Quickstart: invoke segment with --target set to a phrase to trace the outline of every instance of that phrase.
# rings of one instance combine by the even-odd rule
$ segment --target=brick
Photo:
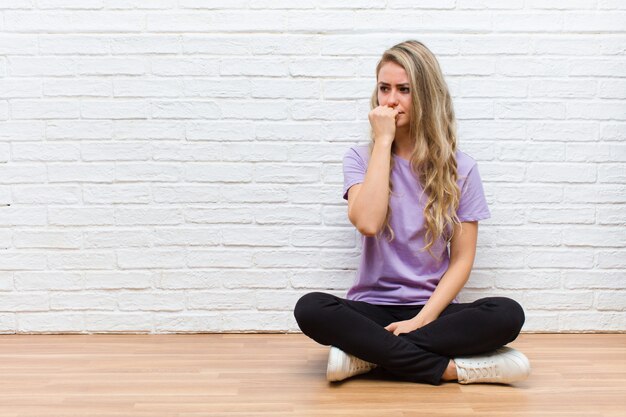
[[[526,134],[526,126],[528,122],[523,123],[514,121],[492,120],[466,120],[459,124],[458,135],[465,140],[486,140],[490,139],[505,140],[521,140],[525,138]]]
[[[154,233],[154,246],[215,246],[220,244],[223,240],[222,235],[223,234],[219,229],[211,228],[196,228],[192,229],[186,228],[159,228]]]
[[[596,167],[584,164],[564,163],[530,163],[527,168],[527,180],[534,182],[555,182],[560,183],[564,182],[571,183],[586,183],[595,182],[597,178]]]
[[[102,139],[108,139],[112,137],[112,125],[111,121],[97,121],[91,120],[87,121],[77,120],[51,120],[46,123],[45,128],[46,138],[49,140],[64,140],[68,139],[77,140]]]
[[[206,164],[198,163],[191,163],[185,165],[183,177],[186,182],[234,182],[238,183],[251,181],[253,177],[254,165],[249,163],[225,163],[221,164],[211,163]]]
[[[295,101],[290,105],[291,114],[294,120],[309,120],[313,119],[330,120],[353,120],[356,116],[355,108],[353,103],[341,102],[317,102]]]
[[[599,205],[596,210],[597,210],[597,221],[599,224],[624,225],[626,222],[626,206],[622,205]]]
[[[69,313],[61,312],[42,312],[40,313],[20,313],[16,314],[17,322],[17,330],[21,333],[32,333],[30,332],[44,333],[48,332],[55,333],[75,333],[82,332],[84,328],[84,317],[74,312]]]
[[[593,224],[595,221],[595,216],[596,210],[592,207],[569,207],[559,206],[558,208],[542,207],[535,208],[527,213],[528,222],[542,224]]]
[[[597,81],[589,81],[577,80],[573,81],[565,80],[561,81],[555,80],[537,80],[530,82],[528,95],[531,97],[546,98],[574,98],[591,99],[595,97],[597,92]]]
[[[47,252],[48,267],[52,269],[67,270],[82,270],[105,269],[111,269],[115,267],[115,254],[111,251],[103,251],[99,252],[93,251],[85,251],[63,252]]]
[[[46,80],[43,84],[43,92],[45,96],[58,97],[81,97],[85,96],[92,97],[107,97],[111,96],[112,89],[110,81],[104,80],[73,79],[71,80]]]
[[[562,278],[565,288],[572,289],[622,289],[626,283],[626,276],[622,272],[617,270],[586,270],[582,271],[572,270],[562,271]]]
[[[579,185],[566,185],[564,188],[563,201],[569,203],[592,203],[596,204],[601,203],[626,203],[626,186],[620,185],[606,185],[602,184],[588,185]]]
[[[114,209],[107,207],[71,208],[73,207],[52,207],[48,209],[48,221],[50,225],[65,226],[84,226],[107,225],[114,225]]]
[[[225,185],[221,187],[222,194],[224,201],[236,203],[278,203],[287,202],[288,198],[288,187],[282,186],[251,184],[242,184],[238,185]]]
[[[169,289],[203,289],[220,288],[222,285],[222,279],[224,279],[224,272],[218,269],[213,270],[173,270],[163,271],[159,280],[158,281],[158,288]],[[237,275],[242,272],[246,273],[247,270],[237,271]]]
[[[509,271],[495,278],[494,287],[511,290],[524,290],[531,289],[535,290],[554,289],[560,289],[560,274],[556,271],[552,270],[538,271],[530,271],[524,270],[522,271]]]
[[[79,104],[71,101],[51,100],[12,100],[10,112],[13,119],[75,119],[79,117]]]
[[[47,143],[32,144],[26,143],[17,143],[12,146],[12,160],[17,161],[39,161],[43,162],[62,161],[77,161],[80,157],[80,150],[79,146],[75,144]]]
[[[108,136],[117,139],[146,140],[152,139],[169,140],[181,140],[185,138],[185,127],[184,122],[176,121],[163,121],[151,120],[147,121],[141,120],[116,120],[113,124],[112,133]],[[154,143],[152,148],[158,148],[161,144]],[[184,146],[181,144],[176,144],[180,147]]]
[[[534,141],[594,141],[598,139],[598,130],[595,124],[580,122],[570,122],[566,123],[552,122],[546,123],[542,122],[537,124],[533,123],[529,124],[528,131],[528,138]]]
[[[293,270],[290,275],[290,282],[293,288],[307,290],[313,290],[318,289],[329,290],[333,289],[342,290],[346,290],[350,284],[354,281],[355,272],[346,270],[336,269],[306,269],[304,270]]]
[[[0,96],[6,99],[11,98],[31,98],[40,97],[42,94],[42,89],[40,83],[25,83],[21,80],[17,79],[0,80]]]
[[[288,278],[290,271],[286,270],[248,270],[244,271],[233,271],[233,273],[223,272],[221,280],[225,288],[232,289],[268,288],[279,289],[287,288],[289,283]]]
[[[601,311],[605,310],[622,311],[626,311],[626,304],[623,302],[626,297],[626,291],[613,291],[611,292],[601,292],[597,294],[596,304],[596,308]]]
[[[112,33],[119,32],[140,32],[143,28],[143,14],[129,12],[85,11],[75,11],[51,12],[5,12],[5,29],[10,32],[28,32],[61,33],[69,31],[80,33],[90,32],[97,33],[108,32]]]
[[[112,101],[82,101],[80,110],[82,118],[91,119],[146,119],[148,116],[148,103],[140,100],[114,100]]]
[[[188,97],[209,97],[232,98],[245,98],[250,95],[251,87],[251,82],[248,80],[243,80],[239,79],[235,80],[217,78],[215,79],[200,79],[184,80],[184,94]],[[172,96],[182,93],[178,91],[172,91]],[[155,89],[155,93],[158,93],[159,89]]]
[[[215,332],[223,330],[223,312],[218,312],[201,311],[192,313],[185,312],[165,313],[160,313],[154,314],[154,328],[157,333],[182,333]]]
[[[528,32],[560,32],[563,28],[563,23],[564,19],[562,15],[544,12],[545,13],[497,13],[493,15],[493,28],[495,32],[519,32],[523,33]]]
[[[608,250],[606,251],[598,251],[596,257],[597,255],[597,266],[601,268],[618,268],[622,269],[626,267],[626,250]]]
[[[222,113],[216,103],[212,101],[175,101],[152,101],[150,105],[150,114],[152,118],[161,119],[178,119],[219,118]]]
[[[272,246],[279,247],[288,246],[290,239],[290,232],[284,228],[269,226],[264,226],[242,227],[233,225],[222,228],[221,232],[224,246]]]
[[[147,289],[151,287],[152,283],[152,274],[148,272],[143,272],[139,271],[133,272],[116,271],[98,272],[94,272],[86,271],[84,281],[85,289],[115,290],[124,289]]]
[[[564,312],[559,315],[559,331],[583,331],[591,329],[598,331],[619,331],[626,326],[626,314],[622,312],[595,312],[591,314],[587,311],[583,312]]]
[[[287,291],[283,291],[277,294],[277,291],[268,291],[260,290],[255,293],[256,299],[256,306],[259,311],[287,311],[292,312],[299,298],[303,295],[301,292]]]
[[[118,305],[120,311],[156,311],[160,312],[175,311],[180,311],[185,309],[186,299],[186,295],[181,292],[173,292],[158,292],[142,293],[138,294],[134,292],[132,293],[121,293],[116,296]]]
[[[593,253],[584,249],[579,249],[564,248],[560,249],[546,249],[539,251],[529,251],[526,256],[528,266],[532,268],[565,268],[580,269],[591,268],[593,265]]]
[[[480,101],[458,100],[455,105],[455,112],[458,120],[463,121],[475,119],[490,119],[494,117],[494,104],[490,101]]]
[[[320,178],[320,170],[318,165],[300,165],[296,166],[283,164],[263,164],[255,163],[254,179],[256,183],[309,183],[318,182]]]
[[[8,58],[8,72],[11,76],[22,77],[60,76],[74,76],[77,72],[77,63],[75,59],[61,58],[52,56],[46,57],[21,57],[17,56]]]
[[[390,0],[387,2],[389,8],[394,9],[402,9],[406,8],[413,9],[417,8],[434,9],[454,9],[456,1],[454,0],[427,0],[421,1],[417,4],[410,0]]]
[[[154,201],[157,203],[171,203],[175,202],[180,203],[207,203],[220,201],[220,191],[218,186],[210,185],[209,186],[193,185],[182,186],[178,185],[173,186],[153,186],[152,190]]]
[[[116,225],[173,225],[180,224],[182,221],[180,210],[176,208],[158,208],[154,207],[140,208],[124,208],[120,207],[115,209],[115,219]]]
[[[122,269],[131,269],[154,268],[170,269],[184,267],[186,255],[182,250],[166,250],[154,249],[144,250],[119,250],[116,252],[117,258],[117,265]]]
[[[490,181],[499,182],[505,182],[509,183],[514,182],[520,182],[524,180],[526,166],[522,164],[510,163],[501,163],[483,162],[480,166],[480,173],[483,178],[489,178]]]
[[[599,12],[594,10],[590,12],[572,12],[564,14],[564,30],[575,32],[606,32],[623,31],[624,27],[623,23],[626,18],[626,13],[613,11],[611,12]]]
[[[116,181],[132,181],[155,182],[178,182],[182,177],[184,168],[170,164],[132,163],[118,163],[116,166]]]
[[[57,248],[66,249],[81,249],[82,240],[82,236],[80,232],[46,231],[36,231],[22,230],[14,236],[14,244],[15,248],[49,248],[53,249]]]
[[[490,0],[482,0],[478,1],[474,0],[459,0],[458,5],[458,9],[470,9],[474,10],[479,9],[487,9],[491,10],[496,9],[523,9],[523,1],[519,0],[508,0],[504,1]]]
[[[31,121],[14,121],[0,122],[0,140],[13,142],[22,141],[38,141],[44,138],[45,121]]]
[[[46,55],[72,55],[76,54],[87,55],[105,55],[110,53],[110,45],[111,39],[98,35],[79,35],[57,34],[53,35],[41,34],[39,37],[39,51]]]
[[[92,58],[83,57],[75,60],[77,68],[76,70],[79,75],[98,76],[123,76],[142,75],[146,73],[148,64],[143,59],[110,57],[100,58]]]
[[[589,291],[577,292],[579,291],[568,291],[567,293],[557,292],[551,292],[543,291],[540,298],[532,293],[526,294],[523,300],[523,304],[525,308],[532,309],[563,310],[585,310],[590,308],[593,303],[593,293]]]
[[[253,266],[252,257],[252,253],[244,249],[232,249],[216,248],[209,250],[197,250],[189,251],[187,257],[187,266],[191,268],[205,268],[209,267],[214,268],[248,268]]]
[[[127,184],[129,185],[83,185],[83,198],[85,203],[94,204],[118,204],[149,203],[151,200],[150,188],[145,185]]]
[[[579,58],[570,60],[568,75],[573,76],[581,76],[588,77],[592,76],[601,77],[611,77],[616,76],[619,74],[623,74],[626,67],[626,61],[613,59],[600,59]]]
[[[113,231],[101,230],[103,231],[84,232],[83,236],[84,240],[84,247],[88,249],[92,248],[96,249],[100,248],[139,247],[147,247],[151,246],[150,234],[146,231],[126,231],[117,229]]]
[[[295,247],[315,247],[330,248],[334,247],[345,248],[351,248],[355,246],[356,233],[354,229],[348,228],[334,229],[304,228],[296,228],[291,233],[291,244]]]
[[[498,159],[508,161],[521,161],[544,162],[565,161],[566,149],[565,144],[559,143],[516,143],[503,143],[499,146],[498,155]]]
[[[151,315],[144,313],[133,313],[125,312],[121,313],[115,312],[105,312],[101,313],[84,313],[84,327],[87,332],[109,333],[107,332],[116,333],[124,332],[133,333],[142,333],[151,332],[153,328],[152,319]]]
[[[177,97],[183,94],[183,84],[181,80],[169,79],[122,79],[113,81],[113,95],[117,97]]]
[[[87,0],[83,1],[79,0],[37,0],[37,6],[41,9],[101,9],[103,6],[103,0]]]
[[[113,294],[82,292],[80,293],[51,293],[50,298],[50,310],[116,310],[116,298]]]
[[[622,163],[620,164],[603,164],[598,167],[598,181],[606,183],[617,183],[626,184],[626,166]]]
[[[611,99],[622,99],[626,98],[626,81],[622,80],[600,80],[598,87],[598,97],[602,98]]]
[[[42,270],[46,268],[46,263],[45,254],[33,252],[31,253],[19,253],[6,251],[0,261],[0,268],[7,271],[32,270]]]
[[[61,182],[112,182],[115,178],[115,168],[114,164],[104,164],[98,163],[82,164],[76,163],[74,164],[50,164],[48,167],[48,179],[50,183]],[[84,197],[86,202],[89,199],[88,192]],[[89,191],[89,188],[84,189]]]
[[[251,309],[255,307],[255,292],[243,290],[232,291],[232,290],[227,293],[220,292],[196,291],[188,294],[187,307],[190,310],[197,310],[201,309],[214,310],[230,310]]]
[[[158,35],[134,35],[130,36],[116,36],[110,39],[110,47],[111,53],[115,55],[134,54],[176,54],[180,53],[182,49],[180,36]]]
[[[325,129],[321,126],[326,122],[314,122],[312,123],[303,121],[297,124],[286,122],[267,122],[259,121],[255,128],[256,138],[260,140],[269,141],[319,141],[326,138]],[[334,132],[338,135],[341,133]]]
[[[230,119],[257,120],[283,120],[288,118],[289,114],[289,106],[287,102],[272,100],[257,100],[252,102],[223,100],[219,102],[220,113],[223,118]]]

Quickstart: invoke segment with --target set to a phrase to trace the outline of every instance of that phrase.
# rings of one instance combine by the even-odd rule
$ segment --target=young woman
[[[386,50],[376,68],[377,84],[372,96],[369,117],[372,134],[371,145],[351,147],[344,157],[344,199],[348,199],[348,218],[362,235],[363,251],[355,283],[349,290],[346,299],[319,292],[306,294],[298,302],[293,313],[302,331],[317,342],[331,347],[327,370],[327,380],[337,381],[369,371],[378,366],[399,379],[432,384],[455,380],[461,383],[489,382],[508,383],[524,379],[531,373],[528,359],[520,352],[504,345],[516,339],[525,320],[523,309],[514,300],[501,297],[484,298],[470,303],[458,303],[456,297],[467,281],[474,261],[479,221],[490,217],[476,163],[472,158],[457,149],[455,118],[450,95],[438,63],[431,51],[418,41],[406,41]]]

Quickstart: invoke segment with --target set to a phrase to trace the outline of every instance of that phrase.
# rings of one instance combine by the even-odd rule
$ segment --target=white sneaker
[[[327,372],[327,381],[340,381],[353,376],[369,372],[377,366],[376,364],[370,363],[344,352],[338,348],[331,346],[328,359]]]
[[[521,352],[509,347],[503,347],[486,354],[474,356],[453,358],[456,365],[458,377],[459,384],[484,383],[509,383],[526,379],[530,374],[531,370],[528,358]]]

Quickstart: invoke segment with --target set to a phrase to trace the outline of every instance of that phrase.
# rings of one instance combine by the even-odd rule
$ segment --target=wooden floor
[[[515,385],[462,385],[451,383],[435,386],[378,379],[369,375],[357,377],[338,384],[325,382],[326,348],[299,334],[209,335],[0,335],[0,416],[9,417],[202,416],[273,416],[355,416],[397,417],[452,416],[621,417],[626,416],[626,334],[583,334],[571,335],[523,334],[511,346],[526,352],[534,371],[529,379]]]

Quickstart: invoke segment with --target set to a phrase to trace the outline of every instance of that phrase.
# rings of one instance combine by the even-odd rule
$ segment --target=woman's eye
[[[405,93],[409,93],[409,88],[403,87],[405,88],[401,88],[401,92]]]
[[[380,91],[386,91],[387,89],[387,87],[381,86],[380,89]]]

